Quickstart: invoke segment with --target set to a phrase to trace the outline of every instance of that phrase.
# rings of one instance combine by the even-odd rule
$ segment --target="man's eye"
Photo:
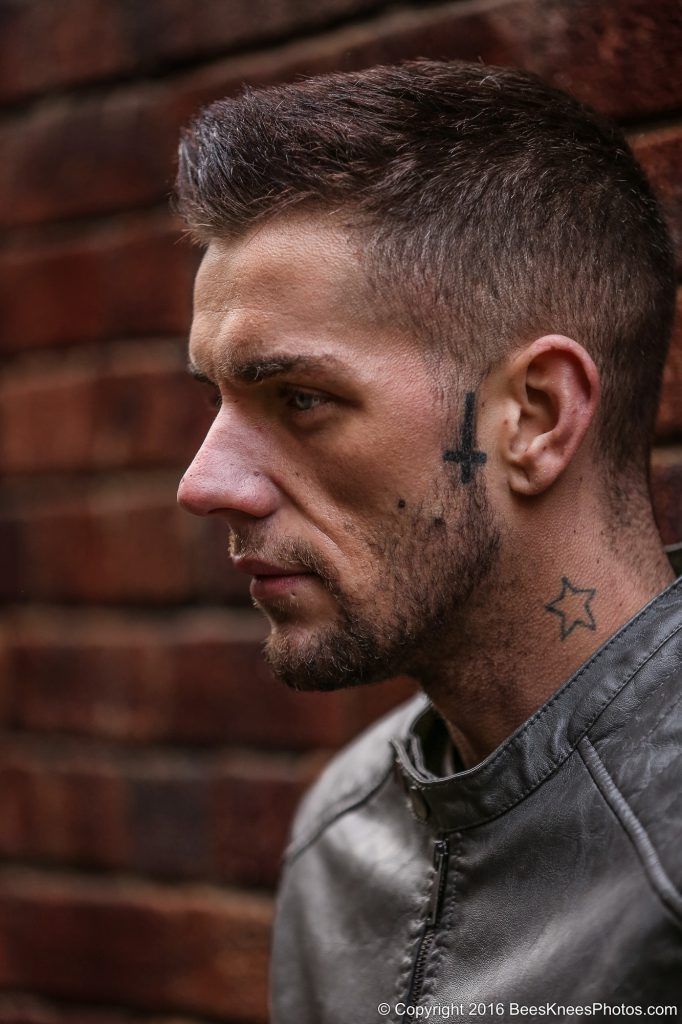
[[[287,406],[297,412],[307,412],[327,403],[328,399],[322,395],[310,392],[298,390],[287,389],[282,392],[286,400]]]

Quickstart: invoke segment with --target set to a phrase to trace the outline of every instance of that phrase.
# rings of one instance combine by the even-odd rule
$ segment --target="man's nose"
[[[276,510],[279,500],[279,491],[268,475],[263,464],[262,440],[258,446],[246,437],[223,428],[219,423],[220,415],[213,424],[194,459],[179,483],[177,499],[182,507],[193,514],[202,516],[221,512],[229,520],[231,514],[240,519],[244,516],[263,518]]]

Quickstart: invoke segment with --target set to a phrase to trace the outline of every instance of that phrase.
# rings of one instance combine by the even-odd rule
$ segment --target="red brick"
[[[412,694],[415,685],[405,680],[397,680],[377,686],[353,688],[328,694],[293,692],[261,670],[257,688],[248,694],[247,674],[241,667],[253,662],[253,655],[247,646],[226,648],[223,639],[213,634],[179,646],[172,655],[177,697],[175,730],[181,730],[188,739],[205,737],[213,720],[215,731],[207,734],[217,740],[219,730],[227,730],[236,742],[253,742],[255,737],[265,745],[295,749],[312,745],[336,747],[341,745],[384,712]],[[267,677],[268,685],[261,690],[260,680]],[[191,678],[193,686],[186,685]]]
[[[282,35],[302,34],[320,26],[372,12],[383,6],[389,6],[389,0],[278,0],[257,8],[248,0],[234,0],[227,5],[217,0],[199,0],[189,9],[183,0],[163,0],[142,13],[138,10],[138,31],[143,30],[147,49],[141,59],[171,60],[184,57],[216,52],[220,49],[233,50],[248,44]]]
[[[265,1024],[268,944],[272,913],[271,902],[264,897],[238,894],[208,887],[166,886],[127,882],[124,888],[118,881],[42,874],[36,871],[1,869],[0,874],[0,986],[31,990],[43,995],[102,1002],[158,1011],[215,1015],[249,1024]]]
[[[135,743],[169,736],[168,719],[173,698],[168,688],[166,645],[171,640],[167,624],[155,628],[150,624],[142,625],[141,616],[125,615],[111,619],[75,611],[47,614],[29,613],[9,618],[5,625],[4,647],[7,665],[0,690],[3,722],[12,727],[37,732],[62,732],[120,740]],[[169,618],[171,630],[176,619]]]
[[[678,296],[676,321],[668,357],[664,371],[661,398],[656,431],[658,439],[667,439],[676,438],[682,435],[682,291]]]
[[[23,499],[8,487],[5,496],[9,510],[0,520],[0,547],[4,543],[18,552],[14,571],[0,580],[0,592],[10,598],[40,600],[169,603],[198,598],[224,598],[245,602],[248,590],[248,580],[231,569],[227,553],[227,527],[221,520],[193,518],[177,506],[175,497],[180,471],[168,477],[145,474],[144,480],[119,478],[88,484],[74,484],[70,493],[53,494],[51,488],[36,485],[35,495]]]
[[[126,217],[110,224],[78,229],[47,240],[6,246],[0,253],[0,318],[5,326],[0,344],[4,351],[114,339],[127,336],[185,334],[190,322],[192,281],[199,253],[179,240],[179,230],[166,214]]]
[[[275,57],[268,52],[232,61],[219,62],[177,79],[177,87],[168,99],[185,119],[198,105],[235,91],[243,81],[258,85],[334,70],[351,70],[418,57],[468,60],[527,69],[614,117],[632,119],[647,114],[678,110],[682,99],[682,29],[676,0],[658,0],[654,8],[643,0],[552,0],[506,0],[485,6],[456,4],[431,9],[395,11],[373,21],[282,48]]]
[[[78,1004],[70,1004],[62,1000],[56,1002],[24,993],[0,993],[0,1024],[201,1024],[186,1018],[164,1016],[163,1022],[157,1017],[142,1016],[124,1011],[115,1011]]]
[[[658,526],[664,543],[669,544],[682,542],[682,449],[677,447],[655,449],[652,463],[652,476],[653,502]]]
[[[470,8],[396,13],[362,27],[343,30],[282,48],[274,58],[271,52],[222,63],[159,84],[126,86],[100,97],[75,99],[54,106],[38,107],[28,118],[8,120],[2,130],[5,207],[0,206],[0,223],[24,224],[114,210],[161,200],[168,191],[179,127],[202,103],[239,90],[245,80],[256,85],[344,67],[350,69],[417,56],[456,57],[524,67],[567,89],[608,113],[631,116],[677,108],[682,102],[682,33],[675,0],[659,0],[654,12],[641,0],[588,2],[547,4],[544,0],[512,0],[472,13]]]
[[[71,100],[62,99],[44,103],[30,115],[6,120],[0,127],[0,143],[4,156],[0,169],[0,223],[7,225],[25,224],[112,211],[161,201],[167,193],[172,173],[172,154],[177,143],[177,126],[166,118],[160,96],[161,86],[155,85],[117,91],[102,97]]]
[[[0,726],[11,718],[12,710],[9,703],[11,694],[9,684],[11,668],[10,646],[13,635],[11,624],[7,621],[0,620]]]
[[[123,826],[128,837],[129,849],[121,867],[146,874],[219,881],[249,886],[273,886],[278,876],[281,856],[289,830],[292,815],[306,785],[312,779],[312,763],[297,764],[241,754],[210,756],[194,754],[182,757],[159,753],[145,758],[129,758],[123,768],[127,800],[127,814]]]
[[[208,429],[212,415],[205,396],[186,372],[186,342],[147,342],[101,347],[76,360],[34,364],[34,360],[16,360],[0,379],[0,465],[5,473],[33,473],[39,471],[102,469],[172,465],[182,469],[188,464]]]
[[[124,780],[115,771],[95,770],[85,757],[59,757],[53,745],[42,750],[34,743],[23,749],[21,743],[5,735],[0,756],[0,852],[4,858],[51,861],[109,868],[122,867],[126,862],[129,839],[126,827],[126,793]]]
[[[258,638],[266,635],[267,627],[257,612],[167,612],[162,620],[126,613],[95,614],[78,611],[16,612],[5,622],[7,671],[0,684],[0,708],[5,726],[38,733],[49,732],[98,737],[134,745],[155,741],[200,744],[239,744],[295,750],[342,745],[380,715],[412,694],[414,685],[405,680],[325,694],[296,693],[272,678],[259,653]]]
[[[47,88],[114,74],[130,66],[125,29],[125,6],[107,0],[60,0],[59,4],[45,3],[40,0],[15,0],[3,6],[0,42],[0,96],[4,100],[21,97]]]
[[[42,741],[4,734],[0,750],[0,855],[6,859],[125,871],[155,876],[217,881],[250,886],[274,886],[292,815],[303,791],[322,763],[318,758],[298,760],[242,753],[222,754],[191,753],[183,755],[167,751],[123,752],[98,748],[69,739]]]
[[[676,125],[642,134],[638,134],[630,140],[636,156],[644,168],[656,191],[672,233],[678,258],[678,265],[682,270],[682,177],[679,170],[682,159],[682,125]]]
[[[275,767],[260,759],[233,755],[223,759],[211,786],[209,816],[212,826],[214,853],[218,876],[222,881],[253,886],[271,886],[278,880],[282,855],[288,839],[293,814],[304,792],[324,763],[322,758],[306,760],[299,764],[281,764]]]
[[[127,5],[109,0],[63,0],[57,5],[39,0],[25,0],[4,12],[0,51],[0,100],[8,101],[53,87],[84,83],[137,70],[141,72],[223,50],[230,51],[247,44],[298,31],[308,31],[317,25],[377,8],[377,0],[283,0],[255,6],[247,0],[195,0],[189,7],[184,0],[156,0],[155,4]]]

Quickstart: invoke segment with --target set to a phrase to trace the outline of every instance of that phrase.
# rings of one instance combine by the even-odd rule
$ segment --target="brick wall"
[[[403,683],[333,695],[294,695],[272,681],[257,656],[264,623],[248,607],[244,585],[227,571],[223,529],[175,510],[175,484],[206,427],[206,412],[184,370],[191,279],[197,260],[166,211],[178,129],[199,105],[250,83],[419,56],[457,57],[528,67],[622,121],[663,202],[682,255],[682,184],[677,168],[682,151],[682,18],[677,0],[461,0],[440,5],[379,0],[148,0],[5,0],[0,9],[0,274],[1,348],[0,465],[2,469],[0,714],[0,1024],[118,1024],[145,1020],[263,1022],[269,925],[279,857],[293,806],[328,754],[408,691]],[[653,465],[658,519],[665,542],[682,540],[682,330],[678,332],[667,370]]]

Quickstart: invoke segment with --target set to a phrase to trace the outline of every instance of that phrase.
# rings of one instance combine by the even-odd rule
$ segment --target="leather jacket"
[[[506,1021],[534,1015],[555,1019],[647,1015],[648,1007],[682,1005],[682,580],[680,576],[597,650],[562,687],[487,759],[470,769],[439,778],[431,753],[443,739],[444,724],[423,694],[392,712],[333,759],[305,798],[296,816],[279,892],[272,950],[271,999],[273,1024],[373,1024],[380,1021]]]

